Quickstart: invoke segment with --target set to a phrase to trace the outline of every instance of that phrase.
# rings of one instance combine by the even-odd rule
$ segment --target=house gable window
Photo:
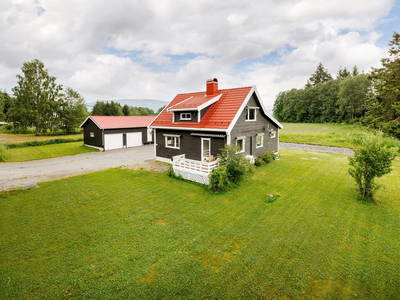
[[[165,147],[168,148],[180,149],[180,136],[178,135],[165,135]]]
[[[93,138],[94,136],[94,132],[90,132],[90,137]]]
[[[263,147],[263,138],[264,134],[257,134],[256,137],[256,148],[258,148]]]
[[[238,152],[236,153],[241,153],[245,151],[245,137],[238,137],[236,140],[236,145],[238,148]]]
[[[253,107],[249,107],[247,108],[246,109],[246,116],[245,120],[248,121],[256,121],[257,112],[258,108]]]
[[[270,138],[275,138],[276,136],[276,132],[274,131],[270,131]]]
[[[180,120],[191,120],[191,113],[180,113]]]

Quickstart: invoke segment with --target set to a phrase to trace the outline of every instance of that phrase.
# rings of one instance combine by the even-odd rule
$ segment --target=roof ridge
[[[254,86],[246,86],[244,87],[228,88],[224,89],[220,89],[219,88],[218,93],[222,91],[233,90],[240,89],[251,88]],[[206,95],[206,91],[201,91],[197,92],[194,92],[180,93],[176,95],[185,95],[196,94],[205,93]]]

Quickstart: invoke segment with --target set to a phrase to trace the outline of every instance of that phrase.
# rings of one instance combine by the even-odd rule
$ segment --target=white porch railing
[[[189,180],[198,182],[204,184],[209,184],[209,175],[213,169],[218,167],[218,159],[214,161],[210,162],[204,162],[185,158],[185,154],[180,155],[172,157],[173,167],[174,171],[176,175],[180,175],[184,178]]]

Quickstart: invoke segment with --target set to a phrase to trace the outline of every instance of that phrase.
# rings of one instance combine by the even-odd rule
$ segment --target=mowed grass
[[[39,188],[0,194],[0,299],[52,299],[56,298],[93,299],[212,299],[216,298],[233,299],[397,299],[400,294],[400,162],[396,159],[394,172],[378,180],[387,187],[379,190],[376,196],[377,205],[357,201],[354,182],[347,173],[348,163],[346,156],[281,149],[279,160],[259,168],[238,188],[224,194],[211,194],[198,184],[171,179],[164,174],[122,169],[114,169],[41,184]],[[269,194],[282,195],[273,203],[265,202]]]
[[[283,123],[284,129],[279,131],[279,138],[280,142],[285,142],[329,146],[355,148],[357,144],[361,143],[361,137],[362,137],[372,131],[366,127],[353,125],[331,124],[300,123],[299,123]],[[400,148],[400,141],[392,138],[385,138],[385,141],[388,146],[392,146]]]
[[[88,147],[84,146],[83,141],[79,142],[75,142],[58,144],[53,144],[41,146],[35,146],[6,149],[7,157],[7,162],[18,162],[35,160],[51,158],[90,152],[97,152],[98,150]]]

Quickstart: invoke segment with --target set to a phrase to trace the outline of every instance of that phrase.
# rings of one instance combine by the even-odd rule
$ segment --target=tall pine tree
[[[311,76],[308,80],[306,87],[313,86],[314,86],[319,83],[324,83],[328,81],[329,80],[333,79],[331,75],[326,68],[324,68],[323,64],[320,62],[317,67],[316,71]]]
[[[394,31],[393,38],[389,43],[389,58],[382,58],[381,61],[383,68],[373,68],[369,77],[373,84],[374,90],[374,96],[369,99],[368,104],[368,110],[365,122],[371,124],[375,127],[380,129],[399,138],[400,138],[400,34]]]

